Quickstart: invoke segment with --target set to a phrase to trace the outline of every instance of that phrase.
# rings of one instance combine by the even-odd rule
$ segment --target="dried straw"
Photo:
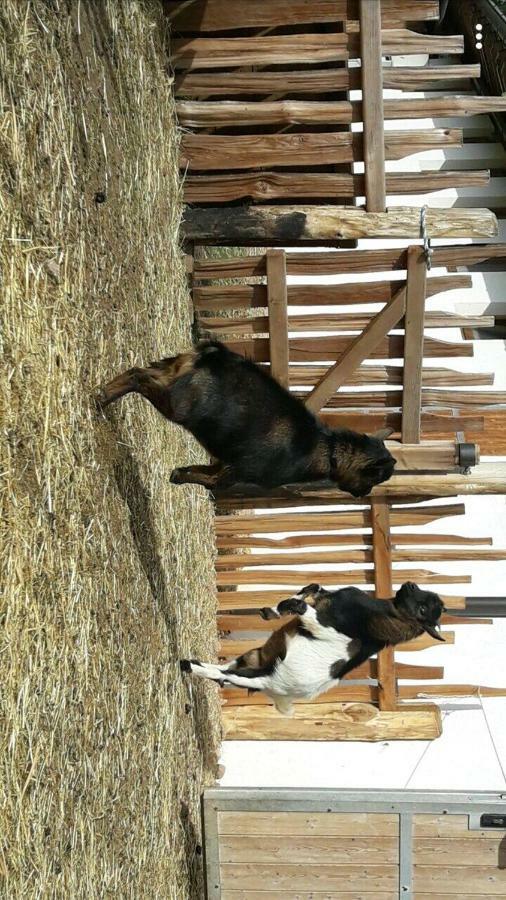
[[[3,276],[2,465],[1,520],[3,605],[0,681],[2,695],[0,869],[4,884],[0,892],[8,898],[201,898],[199,798],[204,783],[213,779],[219,728],[219,708],[214,686],[184,683],[177,666],[179,656],[216,652],[212,509],[203,489],[171,487],[168,478],[172,466],[203,458],[191,438],[162,420],[141,398],[126,397],[105,419],[93,411],[93,387],[123,368],[189,347],[191,312],[177,238],[181,201],[177,172],[177,144],[159,3],[142,0],[84,2],[5,0],[0,5],[0,58],[1,260]]]

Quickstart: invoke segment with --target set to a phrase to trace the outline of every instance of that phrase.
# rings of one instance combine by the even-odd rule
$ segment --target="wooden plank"
[[[423,699],[427,697],[469,697],[473,696],[482,697],[502,697],[506,696],[506,688],[488,687],[468,684],[460,685],[444,684],[442,685],[433,685],[401,686],[399,689],[399,696],[403,699]]]
[[[171,41],[171,65],[176,71],[188,70],[243,67],[248,66],[303,65],[342,61],[361,56],[360,34],[331,31],[327,33],[307,33],[233,37],[187,37]],[[464,41],[462,35],[428,35],[402,28],[381,30],[381,45],[383,55],[423,54],[436,55],[458,55],[464,53]]]
[[[463,372],[446,368],[428,367],[422,367],[422,383],[423,387],[432,386],[440,387],[459,386],[485,386],[494,384],[494,373],[479,373]],[[351,386],[366,385],[402,385],[403,377],[403,366],[391,366],[363,365],[353,372],[346,384]],[[290,386],[312,386],[320,379],[327,368],[317,365],[291,365],[289,369]]]
[[[421,890],[430,895],[431,892],[443,892],[445,897],[458,896],[459,900],[463,893],[474,894],[489,898],[498,896],[504,898],[506,894],[506,869],[501,869],[496,866],[449,866],[437,865],[431,866],[415,864],[413,868],[414,877],[413,882],[416,897]]]
[[[212,128],[241,127],[257,125],[281,125],[350,124],[352,119],[352,107],[348,101],[317,102],[283,100],[279,101],[258,101],[254,102],[240,101],[220,101],[177,101],[176,112],[179,124],[184,127],[199,128]]]
[[[335,335],[330,337],[300,338],[294,338],[289,341],[290,359],[294,362],[302,362],[332,360],[345,353],[352,341],[348,336]],[[447,357],[472,357],[474,353],[473,343],[469,342],[454,343],[426,337],[424,341],[424,357],[436,358]],[[267,339],[260,338],[252,340],[227,341],[227,346],[235,352],[240,353],[257,362],[269,362],[269,348]],[[369,359],[402,359],[404,354],[404,336],[394,334],[386,336],[371,352]]]
[[[179,73],[175,81],[176,96],[192,97],[276,94],[321,94],[361,89],[361,70],[342,67],[294,71],[237,71],[225,73],[215,71],[203,73],[187,70]],[[415,91],[447,89],[455,83],[480,78],[480,64],[410,67],[383,67],[383,86],[389,88]]]
[[[299,332],[305,333],[312,332],[338,333],[364,331],[371,322],[374,314],[348,313],[325,313],[298,314],[289,318],[287,324],[290,333]],[[198,322],[201,333],[207,333],[213,336],[220,335],[258,335],[270,333],[268,316],[256,315],[244,318],[236,316],[199,317]],[[441,311],[430,311],[426,316],[424,322],[425,329],[447,328],[493,328],[496,321],[494,316],[469,316]],[[490,392],[492,396],[481,394],[475,397],[471,393],[466,395],[471,405],[483,405],[506,402],[496,397],[506,398],[505,392]],[[405,330],[405,317],[399,320],[396,328]],[[436,391],[430,391],[430,395],[435,402],[441,399]],[[420,339],[423,341],[423,330]]]
[[[402,407],[402,427],[401,434],[403,443],[419,443],[421,436],[422,369],[423,358],[427,265],[423,250],[412,245],[407,252],[407,276],[406,299],[404,369]]]
[[[250,837],[246,842],[242,834],[220,836],[220,862],[223,864],[245,862],[245,863],[276,864],[294,863],[300,865],[326,863],[331,859],[333,865],[345,864],[350,865],[374,865],[397,864],[399,856],[399,842],[396,836],[383,836],[370,839],[363,837],[341,838],[337,843],[334,837],[307,835],[298,837],[277,835],[274,842],[273,835]],[[423,845],[419,850],[420,862],[425,862],[426,851]],[[447,862],[446,854],[441,854],[442,861]],[[478,845],[474,842],[474,850],[478,852]],[[433,842],[428,841],[428,851]],[[440,858],[436,852],[434,859]]]
[[[402,287],[394,296],[392,300],[373,318],[360,336],[350,342],[349,346],[311,391],[304,401],[307,408],[316,413],[324,406],[329,397],[344,383],[346,379],[365,359],[369,358],[371,354],[404,314],[405,308],[406,289]]]
[[[443,409],[460,408],[461,412],[468,408],[478,407],[481,414],[485,405],[505,404],[504,392],[476,392],[476,398],[470,393],[462,391],[448,391],[423,389],[421,399],[423,408],[427,410],[431,407],[439,407]],[[339,391],[326,402],[326,409],[338,408],[340,409],[389,408],[401,407],[403,400],[403,391],[360,391],[347,393]],[[295,391],[295,395],[302,399],[306,397],[308,393]]]
[[[471,426],[466,431],[466,440],[474,441],[478,440],[479,442],[482,454],[495,456],[506,455],[506,410],[495,410],[479,409],[478,412],[483,417],[484,423],[483,433],[477,438],[477,434]]]
[[[222,811],[217,814],[219,835],[234,835],[251,836],[268,835],[293,836],[354,837],[358,838],[373,837],[397,837],[399,833],[399,816],[392,813],[362,813],[356,812],[344,813],[282,812],[236,812]]]
[[[406,705],[396,711],[382,711],[366,704],[338,704],[296,704],[293,717],[282,717],[271,707],[223,707],[222,712],[225,740],[356,740],[373,741],[401,739],[406,740],[431,740],[441,735],[441,715],[438,707],[426,705],[414,707]],[[360,866],[359,872],[366,875],[366,890],[373,891],[380,888],[372,873]],[[313,891],[317,883],[320,889],[328,889],[331,885],[316,879],[313,872],[309,886]],[[337,868],[343,875],[334,887],[345,891],[345,874],[342,866]],[[297,889],[303,888],[305,884],[298,882]],[[266,890],[270,884],[266,881],[263,886]],[[319,867],[318,872],[322,872],[323,867]],[[272,867],[276,872],[279,867]]]
[[[353,511],[335,511],[330,513],[316,512],[293,512],[277,514],[222,516],[215,516],[215,528],[218,535],[237,532],[247,533],[303,531],[320,531],[325,528],[334,530],[371,526],[370,508]],[[423,525],[447,517],[462,515],[466,512],[463,502],[433,506],[393,507],[390,513],[390,526],[400,526]],[[395,533],[395,540],[400,536]]]
[[[221,892],[221,900],[318,900],[319,896],[322,900],[364,900],[364,893],[355,891],[343,893],[342,891],[334,892],[327,891],[323,894],[315,894],[314,891],[302,891],[296,890],[296,893],[276,890],[262,891],[248,889],[244,890],[226,890]],[[374,900],[398,900],[398,892],[382,892],[375,892]],[[446,898],[435,898],[432,896],[431,900],[446,900]],[[469,900],[468,895],[461,900]]]
[[[478,96],[468,96],[458,97],[448,96],[450,97],[427,98],[393,99],[384,101],[384,119],[404,119],[458,117],[465,117],[493,113],[500,113],[506,111],[506,98],[502,97]],[[353,103],[353,121],[361,121],[365,113],[360,102]]]
[[[469,830],[469,820],[466,814],[453,815],[444,815],[417,813],[413,815],[413,833],[415,840],[423,838],[440,838],[444,839],[464,837],[470,840],[480,840],[490,838],[492,833],[488,830]],[[502,830],[493,831],[499,841],[506,838],[506,829]]]
[[[352,282],[333,285],[289,285],[287,295],[289,305],[310,306],[350,305],[387,302],[392,299],[402,284],[394,279],[368,282]],[[193,303],[196,310],[216,311],[220,309],[261,308],[267,307],[267,285],[257,284],[207,285],[196,284],[193,289]],[[449,290],[463,290],[472,287],[472,277],[463,273],[441,276],[427,278],[427,296],[431,297]],[[446,387],[448,382],[443,382]]]
[[[224,245],[269,244],[301,240],[338,242],[363,238],[418,238],[420,229],[419,210],[411,207],[395,207],[385,212],[369,213],[357,207],[323,205],[319,206],[286,206],[258,205],[250,207],[241,205],[227,208],[219,207],[185,208],[182,226],[185,239],[204,243],[220,243]],[[495,215],[488,209],[438,208],[427,211],[427,229],[432,238],[453,238],[492,237],[497,234],[497,220]]]
[[[328,572],[314,569],[303,571],[295,569],[282,569],[259,572],[243,570],[217,572],[217,586],[248,585],[255,585],[263,583],[271,585],[283,585],[289,589],[298,587],[303,583],[319,582],[324,585],[334,585],[338,586],[351,584],[374,584],[374,570],[358,570],[339,572]],[[415,569],[394,571],[395,583],[399,584],[405,581],[418,581],[426,583],[471,583],[471,576],[442,574],[428,572],[424,570]]]
[[[370,546],[372,539],[369,528],[367,533],[361,533],[349,534],[322,532],[314,534],[292,534],[287,537],[280,538],[261,535],[257,536],[238,534],[227,534],[222,537],[218,536],[216,540],[217,550],[231,550],[235,548],[263,548],[271,550],[279,550],[296,549],[303,550],[316,547]],[[475,538],[459,535],[427,533],[416,533],[402,534],[392,533],[392,546],[396,548],[406,546],[424,547],[437,545],[468,546],[485,545],[490,546],[493,538]]]
[[[365,180],[363,175],[351,175],[344,173],[310,173],[300,172],[288,173],[263,171],[259,172],[219,175],[189,175],[184,182],[184,200],[189,203],[217,203],[248,198],[258,200],[299,198],[304,199],[324,198],[328,200],[343,199],[365,195]],[[435,191],[450,188],[485,186],[489,181],[489,171],[446,171],[386,174],[385,180],[387,192],[400,194]]]
[[[237,169],[255,169],[271,166],[282,167],[287,166],[332,165],[357,161],[363,158],[363,136],[359,133],[343,132],[254,135],[215,135],[183,134],[179,164],[182,169],[226,171]],[[385,132],[385,155],[388,160],[399,159],[417,152],[462,145],[463,134],[461,129],[434,128],[430,130],[415,129]]]
[[[242,0],[195,0],[189,3],[182,3],[178,0],[166,0],[165,7],[173,32],[195,31],[206,32],[234,30],[241,28],[270,28],[281,26],[345,21],[358,18],[358,0],[268,0],[248,0],[247,4]],[[397,0],[382,0],[382,25],[386,27],[402,23],[437,19],[439,15],[438,0],[403,0],[401,8]]]
[[[467,866],[471,865],[497,867],[501,856],[501,842],[505,839],[492,833],[488,838],[473,839],[462,836],[453,839],[419,838],[413,842],[413,851],[415,863],[419,865],[424,865]],[[316,838],[313,847],[317,846],[316,842],[321,839]],[[388,843],[384,846],[388,848]]]
[[[361,112],[364,123],[364,162],[366,207],[368,212],[384,212],[386,204],[385,173],[385,150],[383,96],[382,64],[381,5],[374,0],[360,0],[360,44],[362,79],[362,95]]]
[[[174,70],[228,68],[251,66],[295,65],[341,61],[347,60],[349,56],[348,50],[349,36],[343,33],[329,32],[331,33],[270,35],[239,37],[192,37],[171,41],[171,64]],[[438,42],[449,47],[453,46],[453,40]],[[399,37],[391,39],[398,44]]]
[[[426,413],[422,414],[422,438],[434,438],[441,439],[450,434],[465,431],[467,438],[479,441],[482,446],[484,441],[482,436],[485,414],[481,413],[477,416],[462,414],[454,417],[450,411],[439,410],[437,414]],[[400,439],[401,419],[401,414],[389,411],[381,413],[367,412],[336,412],[331,410],[321,412],[320,417],[331,427],[347,427],[360,432],[374,431],[387,427],[395,428],[391,438],[396,440]],[[493,450],[491,455],[500,453],[500,450]]]
[[[368,563],[373,561],[373,554],[371,550],[355,549],[342,550],[312,551],[308,555],[311,559],[306,559],[300,552],[294,553],[229,554],[217,556],[216,565],[217,570],[232,568],[244,569],[264,566],[297,565],[306,562],[313,564],[348,563]],[[402,549],[392,550],[390,555],[393,562],[408,562],[412,563],[427,562],[466,561],[500,561],[506,559],[506,550],[484,550],[455,548],[447,549],[423,549],[417,546],[410,549]],[[270,572],[262,571],[258,576],[268,579]]]
[[[390,523],[390,509],[387,502],[373,500],[371,504],[371,517],[373,541],[374,582],[376,598],[386,600],[393,596],[393,584],[392,557]],[[397,689],[394,652],[393,647],[387,647],[378,654],[379,704],[380,710],[392,710],[396,708],[397,702]]]
[[[403,271],[407,269],[407,252],[405,247],[377,250],[346,250],[319,252],[301,252],[287,253],[287,275],[323,276],[327,275]],[[433,247],[432,267],[478,266],[492,259],[504,259],[506,272],[506,243],[496,243]],[[257,256],[232,256],[228,258],[201,260],[195,260],[195,279],[239,278],[265,275],[265,254]]]
[[[284,387],[288,388],[289,382],[288,368],[289,358],[287,299],[285,250],[268,249],[266,253],[268,316],[269,344],[270,352],[270,374]]]

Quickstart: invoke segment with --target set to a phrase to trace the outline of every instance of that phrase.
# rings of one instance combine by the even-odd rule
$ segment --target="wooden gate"
[[[320,896],[330,900],[357,900],[368,897],[378,900],[412,900],[489,898],[506,896],[506,803],[503,795],[491,792],[451,793],[414,791],[255,789],[218,788],[205,792],[203,807],[208,900],[262,900],[267,897],[279,900],[309,900]]]

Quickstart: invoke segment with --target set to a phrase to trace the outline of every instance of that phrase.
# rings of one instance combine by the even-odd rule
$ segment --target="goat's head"
[[[388,480],[392,476],[396,461],[384,444],[384,440],[392,433],[394,429],[388,428],[370,435],[343,430],[336,433],[337,441],[332,463],[332,476],[342,490],[351,494],[355,497],[363,497],[368,495],[374,486]]]
[[[403,584],[397,593],[393,603],[397,611],[403,618],[414,620],[432,637],[440,641],[445,640],[437,629],[441,615],[446,610],[440,597],[435,593],[421,589],[414,583],[408,582]]]

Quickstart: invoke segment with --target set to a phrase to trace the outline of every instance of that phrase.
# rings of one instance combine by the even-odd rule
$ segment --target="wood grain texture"
[[[258,515],[215,516],[215,526],[217,534],[254,533],[266,532],[313,531],[319,532],[323,529],[335,530],[353,528],[371,527],[370,508],[353,511],[336,511],[329,513],[319,512],[295,512]],[[398,526],[423,525],[446,517],[462,515],[466,512],[463,502],[433,506],[391,507],[390,521],[391,527]],[[395,538],[400,537],[395,533]]]
[[[219,128],[274,124],[279,125],[350,124],[352,119],[352,108],[350,103],[346,101],[322,102],[293,101],[289,100],[249,102],[248,101],[177,101],[176,112],[179,123],[182,127],[201,128]]]
[[[363,570],[357,569],[352,572],[330,572],[314,569],[302,571],[288,568],[284,569],[268,570],[262,572],[245,570],[225,571],[217,570],[217,586],[250,585],[255,586],[262,583],[273,586],[282,585],[289,589],[300,587],[302,580],[305,584],[316,582],[326,586],[333,585],[337,586],[348,585],[350,581],[354,584],[374,584],[374,570]],[[423,583],[455,583],[462,584],[471,582],[471,576],[459,575],[441,574],[418,569],[410,570],[401,569],[393,572],[395,584],[400,584],[406,581],[413,581]]]
[[[290,333],[297,332],[308,333],[313,332],[338,333],[364,331],[374,318],[374,313],[367,314],[355,313],[328,313],[298,314],[289,318],[287,323]],[[257,315],[245,318],[222,316],[199,318],[198,322],[200,331],[214,335],[252,335],[269,333],[269,321],[267,316]],[[493,328],[497,319],[493,316],[468,316],[450,312],[438,311],[429,311],[423,321],[425,329],[450,328]],[[473,400],[472,395],[468,394],[468,403],[475,405],[485,405],[504,400],[497,401],[482,394]],[[405,317],[402,317],[395,327],[400,330],[405,329]],[[490,392],[495,396],[506,396],[505,392]],[[438,400],[437,392],[430,392],[433,399]],[[423,342],[423,330],[419,340]]]
[[[332,547],[336,550],[345,546],[359,547],[363,545],[367,547],[372,546],[372,536],[368,528],[366,533],[344,534],[321,531],[315,534],[294,534],[281,538],[263,535],[227,534],[216,539],[216,545],[218,550],[248,549],[253,550],[261,548],[273,551],[296,549],[303,551],[309,548],[322,547]],[[418,533],[392,534],[392,544],[394,548],[406,546],[412,546],[420,548],[432,546],[463,546],[467,547],[488,546],[492,545],[492,538],[475,538],[459,535],[428,533]]]
[[[238,609],[256,610],[260,607],[267,605],[273,605],[274,603],[286,598],[286,589],[273,588],[266,586],[261,589],[234,591],[223,590],[218,592],[217,599],[217,604],[220,612],[234,611]],[[440,593],[443,602],[447,603],[448,608],[462,610],[466,608],[466,597],[456,595],[446,596]],[[365,592],[372,596],[371,590]],[[436,583],[434,577],[432,582]]]
[[[441,734],[441,713],[435,706],[412,707],[407,705],[396,711],[382,711],[366,704],[323,704],[296,705],[293,718],[282,717],[271,707],[224,707],[222,711],[225,738],[229,740],[359,740],[367,741],[433,739]],[[361,878],[365,874],[368,891],[373,890],[377,882],[361,867]],[[344,890],[344,882],[341,877],[340,883],[335,885],[336,889]],[[313,890],[318,882],[312,877],[309,887]],[[303,888],[304,884],[298,883],[298,889]],[[268,883],[264,883],[265,888],[269,887]],[[327,883],[322,889],[329,888]]]
[[[371,500],[371,517],[373,544],[374,580],[375,594],[377,598],[385,600],[393,596],[393,581],[390,512],[389,504],[384,500]],[[394,647],[387,647],[378,654],[377,660],[379,685],[378,698],[380,710],[394,710],[397,705],[397,688],[394,651]]]
[[[277,836],[275,842],[272,835],[251,837],[246,842],[242,834],[223,836],[220,840],[220,861],[225,864],[238,862],[275,864],[292,863],[299,865],[326,863],[331,856],[332,864],[371,865],[397,864],[399,855],[399,840],[395,837],[377,837],[373,839],[364,837],[342,838],[337,842],[331,837],[309,835],[297,837],[293,836]],[[425,860],[425,852],[422,846],[420,850],[420,861]],[[476,843],[473,848],[478,851]]]
[[[399,837],[399,816],[392,813],[343,813],[269,812],[236,812],[220,811],[218,815],[218,828],[220,835],[234,835],[239,834],[246,836],[277,834],[281,836],[291,835],[296,836],[310,835],[328,837],[332,836],[345,837],[373,837],[390,836]]]
[[[207,32],[233,30],[240,28],[272,28],[278,26],[332,22],[332,23],[358,19],[359,11],[358,0],[264,0],[224,0],[193,0],[188,4],[175,0],[167,0],[165,6],[173,32],[194,31]],[[386,27],[412,22],[437,19],[439,15],[438,0],[403,0],[402,7],[397,0],[382,0],[382,25]]]
[[[407,270],[407,252],[404,247],[378,250],[347,250],[319,252],[299,252],[287,253],[287,275],[321,276],[326,275],[403,271]],[[475,266],[493,259],[504,259],[506,268],[506,242],[496,243],[435,247],[433,251],[432,266],[437,267]],[[254,256],[232,256],[222,259],[195,260],[195,279],[242,278],[265,275],[265,254]]]
[[[406,298],[404,374],[402,398],[402,427],[401,434],[403,443],[419,443],[421,436],[422,369],[423,359],[427,265],[423,251],[420,247],[410,246],[407,252],[407,275]]]
[[[330,337],[302,338],[292,338],[289,342],[291,362],[332,361],[344,354],[352,342],[351,338],[339,335]],[[474,349],[471,342],[454,343],[426,337],[424,341],[424,357],[436,358],[441,357],[473,357]],[[235,352],[240,353],[258,362],[269,362],[269,348],[267,339],[259,338],[252,340],[227,341],[227,346]],[[376,345],[370,354],[370,359],[402,359],[404,355],[404,339],[403,335],[390,334]]]
[[[266,254],[267,281],[268,321],[270,356],[270,374],[284,387],[288,388],[289,382],[289,376],[288,371],[289,359],[286,266],[284,250],[269,249]]]
[[[247,198],[257,200],[282,199],[307,199],[324,198],[329,202],[340,198],[348,199],[365,195],[365,176],[342,173],[303,173],[261,172],[219,175],[189,175],[184,182],[184,201],[190,203],[223,203]],[[489,183],[489,171],[470,171],[459,172],[445,171],[440,172],[387,174],[385,178],[386,192],[400,194],[435,191],[448,188],[471,187],[482,187]]]
[[[463,372],[446,368],[424,366],[422,370],[422,385],[426,387],[475,386],[491,386],[494,382],[494,373],[481,373]],[[391,386],[402,385],[403,377],[403,366],[395,366],[363,365],[353,372],[347,385],[361,386],[386,385]],[[292,365],[289,371],[291,386],[312,386],[321,378],[325,371],[325,367],[314,365]]]
[[[361,70],[362,70],[362,100],[360,114],[363,118],[365,187],[366,207],[368,212],[384,212],[386,204],[385,171],[385,147],[383,97],[382,63],[381,5],[374,0],[359,0]]]
[[[240,169],[256,169],[271,166],[281,167],[333,165],[363,160],[363,136],[359,133],[343,132],[255,135],[227,135],[187,134],[182,137],[179,165],[182,169],[213,171]],[[385,157],[389,160],[400,159],[411,154],[428,150],[462,146],[463,130],[452,128],[435,128],[430,130],[415,129],[385,132]]]
[[[236,207],[185,208],[182,226],[186,239],[203,243],[242,244],[281,242],[302,240],[313,241],[321,240],[334,242],[364,238],[419,238],[420,225],[418,208],[396,207],[384,212],[369,212],[357,207],[323,205],[319,206],[283,206],[261,205],[250,207],[241,205]],[[427,211],[427,231],[432,238],[492,237],[497,234],[497,218],[491,211],[486,209],[439,208]]]
[[[171,64],[175,70],[226,68],[251,66],[295,65],[341,61],[347,60],[349,56],[348,49],[349,38],[345,33],[331,33],[273,35],[238,37],[191,37],[173,40],[171,44]]]
[[[329,398],[345,381],[350,375],[365,359],[369,358],[371,354],[404,314],[405,308],[406,289],[401,287],[394,297],[369,323],[360,336],[350,342],[350,345],[304,399],[306,407],[313,412],[318,412]]]
[[[414,864],[414,887],[416,897],[420,891],[430,895],[432,891],[442,893],[447,899],[453,896],[461,898],[464,893],[470,893],[484,897],[506,897],[506,869],[501,869],[496,866],[448,866],[436,864],[432,866],[426,865],[420,865]]]

